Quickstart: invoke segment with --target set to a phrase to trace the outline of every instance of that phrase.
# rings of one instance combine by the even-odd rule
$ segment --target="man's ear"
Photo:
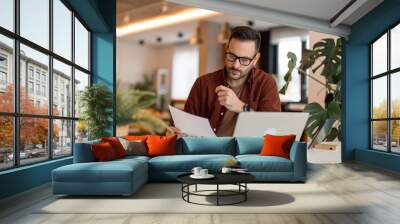
[[[253,60],[253,64],[255,67],[260,57],[260,53],[258,52]]]

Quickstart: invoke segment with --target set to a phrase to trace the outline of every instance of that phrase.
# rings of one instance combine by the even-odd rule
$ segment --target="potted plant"
[[[132,85],[128,90],[120,91],[117,92],[117,124],[122,126],[123,125],[128,125],[140,129],[140,133],[134,133],[137,134],[163,134],[168,126],[161,118],[160,112],[156,111],[153,107],[156,103],[157,97],[155,93],[147,90],[137,89]]]
[[[307,50],[303,51],[303,55],[299,66],[296,68],[297,59],[296,55],[292,52],[288,52],[287,56],[289,59],[288,66],[288,70],[284,77],[285,83],[279,92],[284,95],[292,78],[292,70],[296,69],[300,75],[304,75],[314,80],[324,88],[326,94],[323,106],[315,102],[307,104],[304,109],[304,111],[309,113],[310,115],[306,125],[306,135],[314,140],[321,131],[325,131],[325,136],[323,137],[323,141],[332,141],[336,139],[341,140],[341,80],[342,40],[339,38],[335,40],[330,38],[328,39],[324,39],[316,43],[311,50]],[[317,70],[321,69],[320,75],[324,77],[326,81],[322,82],[312,75],[307,72],[310,68],[314,74]],[[328,130],[321,130],[326,128]]]
[[[109,88],[104,85],[100,84],[96,84],[91,86],[86,87],[79,95],[79,105],[82,110],[81,119],[85,122],[83,122],[87,128],[88,132],[88,138],[91,140],[107,136],[111,136],[109,130],[112,125],[112,116],[113,100],[112,93]]]

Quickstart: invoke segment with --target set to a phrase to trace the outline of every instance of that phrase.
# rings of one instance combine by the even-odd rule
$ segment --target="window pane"
[[[81,91],[83,91],[89,84],[89,75],[80,71],[81,70],[75,69],[75,117],[80,117],[81,112],[80,101],[80,97]]]
[[[186,45],[184,46],[180,46],[175,48],[173,55],[172,72],[173,72],[172,79],[172,90],[171,97],[174,99],[187,99],[192,86],[198,76],[199,70],[199,54],[198,47],[193,45]],[[164,69],[158,69],[157,72],[156,83],[157,81],[157,92],[161,95],[165,95],[166,91],[168,70]]]
[[[5,168],[12,167],[14,163],[13,144],[13,118],[9,116],[0,116],[0,166],[0,170]]]
[[[400,118],[400,92],[398,88],[400,85],[400,72],[397,72],[399,73],[391,74],[391,116],[394,117]]]
[[[84,120],[80,120],[75,122],[75,143],[87,141],[88,139],[88,131],[86,123],[85,124]]]
[[[372,118],[387,118],[387,78],[386,76],[375,79],[374,78],[372,85],[372,94],[373,100],[372,98],[373,109],[373,113]]]
[[[48,106],[49,102],[48,91],[48,64],[49,58],[48,56],[37,51],[22,44],[21,43],[21,47],[20,72],[20,80],[21,84],[20,95],[20,109],[22,113],[29,114],[35,114],[48,115]]]
[[[58,54],[70,60],[71,60],[71,50],[72,46],[71,42],[72,34],[72,23],[71,25],[72,12],[59,0],[53,0],[53,13],[54,17],[53,24],[53,51]]]
[[[48,48],[49,44],[49,0],[34,0],[36,1],[28,0],[20,0],[20,32],[22,36],[35,43],[43,47]]]
[[[66,117],[72,117],[72,83],[71,66],[65,64],[59,61],[54,59],[53,62],[53,92],[52,90],[53,98],[53,115],[61,116]]]
[[[89,33],[86,29],[80,22],[76,17],[75,19],[75,63],[86,69],[89,69]]]
[[[43,160],[49,159],[48,146],[48,119],[39,118],[21,117],[20,120],[20,164],[25,164],[37,162]]]
[[[0,111],[5,112],[13,112],[14,102],[14,87],[13,58],[13,40],[6,37],[0,34]]]
[[[394,120],[392,121],[391,122],[391,143],[392,141],[391,147],[391,151],[393,152],[400,153],[400,120]]]
[[[72,121],[70,120],[54,120],[53,123],[53,157],[58,157],[72,154]]]
[[[373,149],[385,151],[387,151],[387,121],[373,121],[372,124],[372,128],[373,136],[372,134],[373,144]]]
[[[387,34],[385,34],[375,42],[372,46],[373,50],[372,55],[373,53],[372,58],[373,76],[380,74],[387,71]]]
[[[391,69],[394,69],[400,67],[400,24],[391,30]]]
[[[0,3],[0,26],[7,29],[11,31],[14,31],[13,25],[14,11],[13,0],[1,0]]]

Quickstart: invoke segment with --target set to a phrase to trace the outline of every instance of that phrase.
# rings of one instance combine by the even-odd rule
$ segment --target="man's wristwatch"
[[[244,104],[243,108],[243,112],[250,112],[251,110],[250,105],[248,104]]]

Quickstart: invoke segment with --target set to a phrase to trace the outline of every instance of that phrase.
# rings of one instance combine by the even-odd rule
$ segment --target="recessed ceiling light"
[[[177,13],[169,15],[155,17],[155,18],[145,20],[138,22],[136,22],[117,28],[116,32],[118,37],[121,37],[126,35],[145,31],[158,28],[167,26],[179,23],[191,21],[200,19],[217,15],[221,14],[220,13],[213,11],[201,9],[191,9],[187,10]]]

